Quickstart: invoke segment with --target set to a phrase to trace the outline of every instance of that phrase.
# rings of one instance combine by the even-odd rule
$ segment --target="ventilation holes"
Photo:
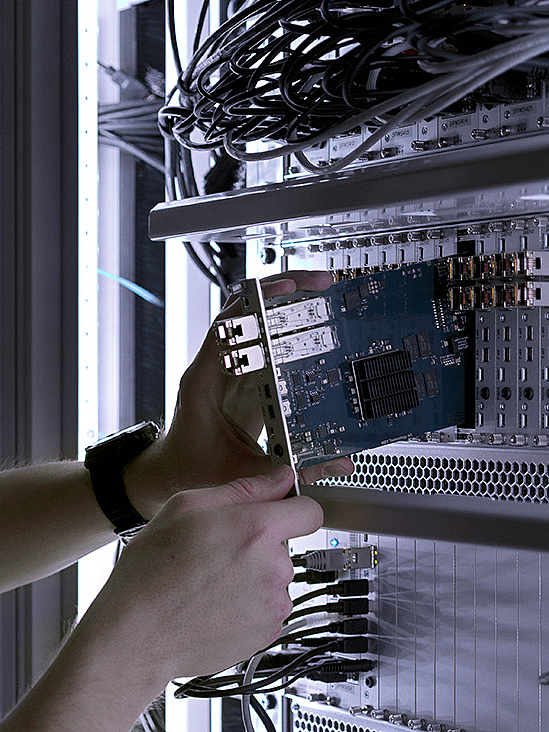
[[[294,730],[297,732],[308,732],[312,728],[312,732],[375,732],[369,728],[351,724],[328,717],[319,718],[300,711],[294,717]],[[314,724],[310,724],[314,719]]]
[[[549,464],[541,463],[429,456],[419,456],[363,452],[354,456],[355,470],[354,475],[329,480],[331,485],[357,485],[387,491],[423,494],[444,494],[482,496],[500,499],[541,503],[549,503]]]

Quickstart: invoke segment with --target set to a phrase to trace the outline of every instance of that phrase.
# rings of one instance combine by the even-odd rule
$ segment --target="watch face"
[[[101,464],[110,464],[120,470],[158,437],[160,430],[154,422],[143,422],[107,436],[96,443],[86,448],[86,457],[85,464],[87,468],[91,463]]]

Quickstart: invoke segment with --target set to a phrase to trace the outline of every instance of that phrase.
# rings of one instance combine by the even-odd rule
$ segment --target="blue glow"
[[[159,298],[144,288],[125,278],[113,275],[98,268],[98,274],[102,275],[116,282],[123,287],[124,287],[143,299],[152,304],[162,308],[164,307],[164,302]]]
[[[336,538],[332,538],[330,541],[330,545],[333,547],[337,547],[339,543],[338,539]]]

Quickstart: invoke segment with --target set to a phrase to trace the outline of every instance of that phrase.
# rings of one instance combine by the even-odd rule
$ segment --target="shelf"
[[[378,231],[410,225],[439,226],[481,220],[534,214],[549,211],[549,135],[545,131],[520,138],[506,139],[485,144],[369,164],[363,168],[324,177],[313,176],[281,183],[159,204],[150,212],[149,223],[150,238],[154,240],[183,237],[189,240],[243,241],[256,240],[275,243],[303,242],[338,237],[357,237]]]

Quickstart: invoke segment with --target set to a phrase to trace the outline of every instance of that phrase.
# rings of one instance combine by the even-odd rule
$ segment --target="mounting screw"
[[[486,115],[483,115],[482,119],[483,123],[487,124],[489,119],[488,115],[484,114]]]
[[[291,705],[291,711],[294,712],[298,712],[300,708],[300,706],[297,702],[293,702]]]
[[[511,115],[510,111],[506,110],[503,115],[505,119],[509,119]]]
[[[421,133],[422,135],[426,135],[428,132],[428,128],[424,126],[423,128],[422,126]]]
[[[442,123],[441,128],[444,131],[448,130],[447,129],[447,123]]]

